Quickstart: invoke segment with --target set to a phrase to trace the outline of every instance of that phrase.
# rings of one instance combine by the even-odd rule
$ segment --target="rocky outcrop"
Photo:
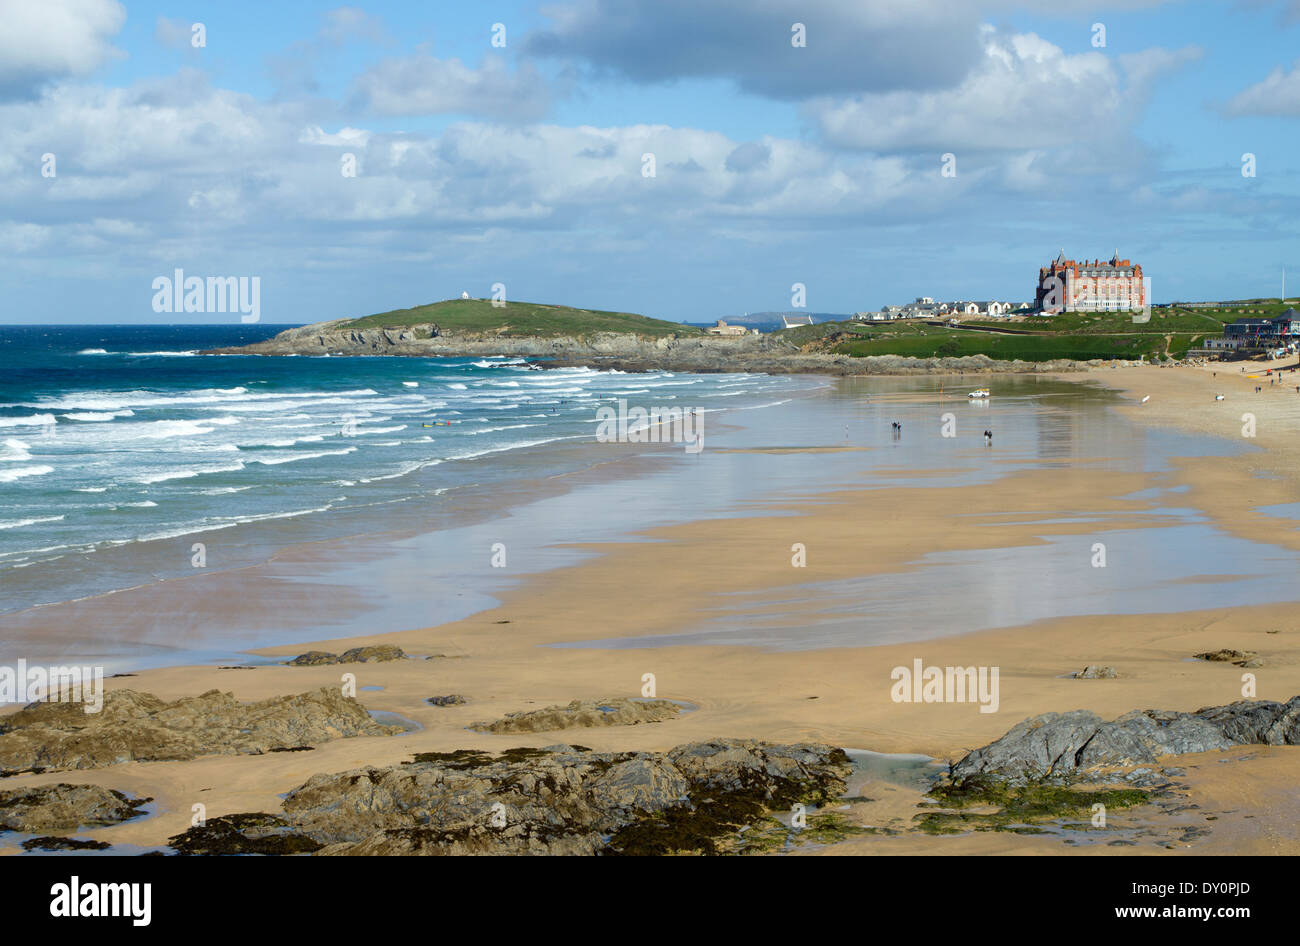
[[[1107,666],[1093,665],[1089,665],[1082,670],[1075,672],[1072,676],[1076,679],[1109,679],[1116,678],[1117,674],[1114,668]]]
[[[58,784],[0,791],[0,830],[32,833],[73,830],[85,826],[104,826],[118,823],[137,816],[141,808],[153,799],[147,798],[134,800],[120,792],[94,785]]]
[[[998,360],[984,355],[936,358],[914,358],[890,355],[860,357],[804,351],[778,333],[729,337],[687,334],[648,338],[630,333],[601,332],[580,336],[510,336],[493,333],[451,333],[440,331],[436,325],[420,325],[394,329],[350,329],[345,319],[286,330],[268,340],[237,348],[217,349],[205,353],[283,355],[372,355],[465,357],[502,356],[535,359],[544,367],[578,366],[629,371],[668,370],[706,373],[721,372],[810,373],[838,375],[875,375],[1033,373],[1083,370],[1101,365],[1114,364],[1115,360],[1030,362]]]
[[[823,745],[772,745],[746,740],[717,740],[681,746],[664,753],[600,753],[572,746],[510,750],[497,757],[474,751],[421,754],[410,764],[316,776],[286,796],[282,815],[248,814],[215,819],[170,840],[174,848],[190,853],[241,852],[243,842],[307,850],[315,846],[328,855],[389,854],[549,854],[722,853],[740,849],[738,830],[796,802],[819,804],[842,795],[851,765],[844,751]]]
[[[322,651],[309,651],[287,662],[291,666],[308,666],[391,661],[405,659],[407,655],[398,647],[391,645],[372,645],[370,646],[353,648],[340,655]]]
[[[150,694],[127,689],[107,693],[100,713],[85,713],[81,704],[36,702],[0,720],[0,770],[5,774],[33,771],[93,768],[131,761],[186,760],[209,754],[256,754],[352,736],[393,734],[404,730],[375,722],[360,703],[332,686],[309,692],[245,704],[217,690],[168,702]]]
[[[1253,652],[1247,652],[1230,649],[1220,649],[1220,650],[1195,654],[1194,659],[1212,662],[1227,662],[1243,668],[1257,668],[1263,666],[1264,662]]]
[[[88,840],[57,836],[49,836],[29,839],[23,842],[21,846],[25,851],[31,851],[38,850],[51,852],[97,850],[105,850],[111,847],[109,843],[100,841]]]
[[[1241,745],[1300,745],[1300,695],[1285,703],[1269,701],[1241,701],[1224,706],[1202,708],[1193,713],[1151,710],[1133,711],[1107,723],[1089,710],[1043,714],[1021,722],[1000,739],[967,755],[950,770],[955,781],[977,777],[994,778],[1017,784],[1046,780],[1100,777],[1097,768],[1155,762],[1160,756],[1226,749]]]
[[[467,698],[459,694],[451,694],[428,697],[427,702],[432,705],[439,707],[443,707],[455,705],[463,705],[468,703]]]
[[[245,813],[213,818],[168,841],[179,854],[198,855],[237,854],[280,855],[312,853],[324,845],[305,836],[286,820],[275,816],[258,813]]]
[[[681,707],[668,700],[636,700],[625,698],[612,698],[604,700],[575,700],[566,705],[549,706],[542,709],[512,713],[495,721],[474,722],[470,728],[475,730],[496,733],[542,732],[575,728],[636,725],[643,723],[653,723],[675,718],[680,714]]]

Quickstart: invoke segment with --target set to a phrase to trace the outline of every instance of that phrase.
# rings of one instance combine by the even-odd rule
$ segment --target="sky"
[[[1300,0],[801,0],[559,0],[491,3],[121,2],[114,0],[0,0],[0,323],[236,322],[239,315],[155,312],[155,280],[166,275],[258,278],[261,321],[297,323],[370,314],[462,295],[554,303],[693,321],[795,307],[797,283],[808,311],[851,313],[917,298],[1032,301],[1039,269],[1062,251],[1077,259],[1122,256],[1142,265],[1156,303],[1280,295],[1283,266],[1300,295]]]

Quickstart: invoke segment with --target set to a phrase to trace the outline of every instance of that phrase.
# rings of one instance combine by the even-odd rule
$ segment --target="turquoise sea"
[[[183,326],[0,326],[0,613],[107,591],[190,569],[193,542],[223,544],[226,565],[257,560],[272,546],[332,537],[357,521],[338,514],[407,503],[453,503],[457,488],[540,478],[567,468],[564,456],[530,448],[593,440],[599,406],[618,402],[711,410],[774,404],[815,381],[752,375],[628,374],[584,368],[539,369],[514,358],[271,357],[197,354],[201,350],[268,338],[284,326]],[[107,550],[171,540],[166,554],[131,570],[118,555],[109,569],[98,559]],[[276,524],[274,538],[259,544],[256,523]]]

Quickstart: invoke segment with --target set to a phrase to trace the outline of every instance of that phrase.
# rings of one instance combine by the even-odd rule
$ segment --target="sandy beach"
[[[366,708],[397,714],[419,727],[401,736],[336,739],[307,752],[126,764],[72,773],[76,780],[155,798],[154,816],[78,835],[151,848],[189,827],[193,805],[204,804],[207,815],[277,810],[281,795],[317,773],[400,763],[416,752],[542,746],[570,740],[597,750],[657,750],[717,736],[810,742],[953,761],[1035,714],[1087,708],[1108,719],[1141,708],[1188,711],[1242,699],[1243,670],[1230,664],[1193,660],[1193,654],[1227,648],[1259,654],[1256,697],[1284,701],[1300,692],[1300,613],[1283,592],[1267,602],[1153,612],[1074,614],[967,631],[928,623],[922,597],[944,597],[950,611],[1005,593],[1050,601],[1100,579],[1091,551],[1098,533],[1121,535],[1167,528],[1153,489],[1172,490],[1212,528],[1287,555],[1300,547],[1295,521],[1258,510],[1295,501],[1295,451],[1288,434],[1300,417],[1300,393],[1221,368],[1109,368],[1060,380],[1119,392],[1114,408],[1139,427],[1239,440],[1243,412],[1255,414],[1257,434],[1242,453],[1174,458],[1161,470],[1125,472],[1099,469],[1096,462],[1004,463],[993,477],[968,485],[918,485],[905,468],[848,482],[790,489],[746,514],[654,527],[581,547],[584,559],[528,577],[497,595],[500,604],[461,620],[397,632],[261,648],[257,656],[285,658],[308,651],[393,643],[418,659],[349,666],[166,667],[107,682],[172,699],[217,688],[249,701],[339,684],[342,672],[353,672]],[[863,825],[895,824],[900,833],[804,847],[798,853],[863,854],[1300,853],[1294,822],[1300,749],[1255,747],[1182,759],[1190,808],[1166,821],[1212,827],[1193,843],[1123,847],[1064,845],[1059,839],[983,831],[948,838],[908,830],[922,794],[917,788],[876,782],[848,812]],[[984,592],[935,586],[920,592],[912,620],[862,646],[842,646],[843,601],[859,581],[906,582],[928,557],[1050,547],[1048,537],[1077,549],[1078,569],[1044,588],[1034,574],[990,570]],[[504,735],[469,731],[471,722],[571,700],[641,695],[646,674],[654,675],[656,694],[694,707],[676,719],[652,725]],[[891,697],[891,671],[919,659],[927,665],[999,667],[1000,693],[995,713],[972,703],[897,703]],[[773,454],[814,465],[830,451],[851,458],[858,450],[815,431],[801,441],[780,432],[772,442],[716,449]],[[718,620],[753,632],[745,645],[679,641]],[[247,586],[236,574],[208,579],[203,607],[220,608]],[[813,647],[793,648],[779,632],[765,645],[766,629],[829,628]],[[1234,562],[1208,561],[1180,587],[1238,576]],[[1079,680],[1070,675],[1090,664],[1114,667],[1115,679]],[[13,786],[68,781],[68,772],[10,778]],[[955,471],[983,463],[978,442],[953,461]],[[469,704],[434,708],[428,696],[464,693]],[[1123,568],[1125,548],[1111,546],[1112,568]],[[801,545],[806,564],[791,564]]]

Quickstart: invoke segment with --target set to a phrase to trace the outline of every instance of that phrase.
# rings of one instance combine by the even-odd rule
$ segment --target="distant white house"
[[[960,312],[967,315],[977,315],[1000,316],[1007,314],[1011,311],[1012,307],[1010,303],[995,301],[967,301],[958,304]]]

